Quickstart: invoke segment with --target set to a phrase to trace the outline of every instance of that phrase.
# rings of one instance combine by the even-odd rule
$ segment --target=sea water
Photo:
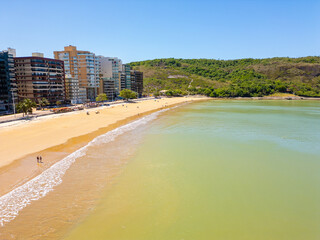
[[[64,239],[132,239],[136,240],[151,239],[171,239],[264,240],[315,240],[320,238],[320,102],[313,101],[209,101],[184,106],[164,114],[147,128],[136,152],[113,187],[106,189],[96,209],[86,218],[71,229]]]

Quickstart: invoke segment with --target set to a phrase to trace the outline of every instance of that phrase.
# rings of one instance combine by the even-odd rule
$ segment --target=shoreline
[[[96,109],[89,110],[90,114],[87,116],[85,112],[78,112],[67,115],[56,116],[52,118],[10,126],[0,129],[0,139],[6,142],[5,146],[0,147],[1,156],[0,161],[0,197],[35,177],[65,157],[84,146],[98,136],[106,133],[133,121],[141,118],[159,110],[195,101],[206,100],[209,98],[174,98],[170,99],[164,98],[155,100],[154,99],[136,103],[126,103],[111,107],[99,109],[100,114],[95,114]],[[32,134],[25,144],[31,147],[27,153],[23,153],[16,145],[18,141],[14,141],[19,133],[25,131],[29,132],[35,131],[34,134],[43,136],[52,134],[51,130],[47,132],[45,131],[49,127],[45,125],[49,125],[61,135],[56,136],[56,141],[50,141],[39,144],[39,139],[32,139]],[[65,128],[60,129],[59,123],[66,124],[66,122],[76,127],[72,132],[66,131],[63,137],[60,132]],[[81,129],[74,135],[75,130],[79,129],[79,125],[83,124],[88,119],[92,126],[87,129]],[[36,164],[36,156],[43,155],[44,164]],[[11,157],[5,161],[6,157],[4,149],[8,152],[12,151],[16,154],[11,154]],[[108,113],[108,121],[102,121],[98,118]],[[110,111],[112,113],[122,112],[117,116],[109,115]],[[5,141],[5,136],[9,136],[12,138]],[[94,118],[90,119],[91,115]],[[19,156],[14,158],[13,156]]]
[[[293,96],[282,96],[284,97],[278,96],[266,96],[262,97],[241,97],[231,98],[229,99],[244,100],[320,100],[320,98],[307,97]]]
[[[42,120],[60,117],[66,115],[71,114],[69,115],[76,114],[82,112],[98,110],[112,107],[124,104],[127,104],[127,102],[111,102],[109,107],[105,107],[107,106],[102,106],[94,108],[90,108],[82,110],[70,112],[54,114],[54,113],[37,114],[35,113],[30,115],[30,119],[20,117],[16,119],[13,118],[14,114],[0,116],[0,129],[27,123]],[[292,95],[294,96],[274,96],[252,97],[225,97],[221,98],[213,97],[209,97],[202,95],[185,95],[187,96],[175,97],[164,97],[160,99],[183,98],[197,99],[200,98],[204,99],[221,100],[311,100],[320,101],[320,97],[307,97]],[[137,100],[133,103],[143,102],[141,101],[155,100],[148,97],[148,99]],[[1,118],[8,118],[10,117],[14,119],[1,121]]]
[[[72,152],[61,158],[60,154],[56,152],[58,161],[57,161],[38,175],[24,182],[24,183],[5,194],[0,197],[0,227],[4,227],[7,223],[12,226],[12,224],[15,225],[16,221],[13,221],[19,215],[21,211],[33,202],[37,204],[39,200],[46,196],[51,192],[65,186],[60,184],[64,181],[66,185],[71,184],[77,184],[77,181],[65,181],[65,175],[69,176],[74,174],[79,175],[81,171],[74,170],[88,164],[91,166],[85,167],[85,177],[91,176],[94,178],[99,175],[99,170],[103,175],[106,171],[114,175],[115,171],[112,171],[120,165],[118,165],[119,157],[127,160],[127,155],[123,155],[128,149],[124,149],[118,154],[113,156],[118,160],[116,162],[107,160],[104,164],[106,167],[97,169],[89,175],[87,175],[89,168],[98,166],[94,163],[86,162],[87,157],[87,153],[92,147],[94,148],[102,144],[117,144],[117,137],[122,135],[125,136],[129,136],[131,131],[157,118],[158,114],[185,104],[180,104],[178,105],[148,112],[142,116],[127,119],[111,127],[114,129],[107,128],[99,129],[99,131],[84,136],[88,141],[83,141],[79,143],[85,142],[85,145],[79,148],[79,144],[77,144],[76,150],[68,152]],[[89,191],[93,190],[95,187],[91,185],[95,180],[91,181],[86,181],[86,183],[90,185],[90,189],[86,189]],[[77,142],[79,138],[71,140],[70,145],[74,146]],[[68,170],[71,165],[76,165],[76,168]],[[27,212],[33,209],[34,205],[27,209]],[[109,182],[112,178],[109,174],[108,180]],[[70,188],[65,189],[69,192]],[[105,165],[106,162],[110,167]],[[81,191],[81,187],[77,190]],[[21,221],[21,217],[17,222]],[[105,160],[103,157],[101,161]]]
[[[220,100],[286,100],[284,101],[291,100],[304,100],[306,101],[311,100],[320,101],[320,98],[310,97],[291,96],[264,96],[262,97],[232,97],[222,98],[212,97],[208,97],[209,99]]]
[[[85,110],[74,112],[45,116],[40,119],[35,119],[27,122],[23,121],[12,125],[0,127],[0,141],[5,143],[0,148],[1,155],[0,156],[0,196],[4,195],[16,187],[21,185],[26,182],[35,177],[63,158],[75,151],[84,146],[93,139],[98,136],[128,123],[160,110],[182,104],[195,101],[220,100],[288,100],[283,97],[261,98],[212,98],[194,95],[194,97],[179,97],[155,99],[149,99],[138,102],[121,103],[113,106],[95,108],[87,110],[91,113],[88,117]],[[32,135],[26,136],[25,129],[28,133],[34,131],[35,136],[42,135],[43,143],[39,143],[39,140],[32,139]],[[35,158],[39,155],[43,156],[45,163],[41,167],[37,166]],[[60,129],[59,123],[76,128],[71,131],[64,131]],[[23,140],[25,145],[21,150],[18,142]],[[106,115],[106,121],[101,121],[102,114]],[[78,128],[83,122],[86,124],[83,128]],[[21,140],[15,140],[20,136],[25,137]],[[31,147],[25,152],[21,151],[27,147]],[[55,132],[60,135],[53,137],[49,135],[55,135]],[[100,114],[94,114],[97,110],[101,112]],[[110,113],[120,114],[115,116]],[[63,126],[63,129],[67,129],[67,126]],[[315,100],[313,99],[304,99],[307,100]],[[51,130],[47,125],[51,126]],[[10,138],[6,139],[7,135]]]
[[[0,169],[16,160],[36,152],[65,143],[68,139],[90,133],[97,130],[102,127],[106,127],[119,121],[136,115],[145,113],[149,111],[160,109],[166,106],[170,106],[191,101],[201,100],[209,98],[161,98],[163,99],[150,100],[134,103],[125,103],[100,109],[91,109],[87,110],[91,115],[87,115],[85,111],[63,114],[59,116],[53,115],[49,118],[32,121],[0,128],[0,141],[5,143],[0,148],[1,155],[0,158]],[[99,114],[95,114],[95,111],[99,111]]]

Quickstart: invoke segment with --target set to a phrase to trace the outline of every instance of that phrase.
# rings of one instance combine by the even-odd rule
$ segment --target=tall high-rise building
[[[117,58],[109,59],[110,62],[111,60],[112,68],[112,77],[115,83],[115,89],[116,95],[120,95],[119,94],[121,90],[121,85],[118,79],[119,79],[119,73],[122,69],[122,62],[121,60]]]
[[[123,64],[122,67],[122,72],[124,73],[125,77],[125,88],[127,89],[131,89],[131,69],[130,65],[126,64]]]
[[[18,96],[19,100],[22,100],[28,98],[36,102],[45,97],[50,103],[50,104],[54,104],[58,101],[65,101],[65,81],[64,66],[64,62],[56,59],[44,58],[42,54],[37,53],[30,57],[18,57],[14,58],[14,63],[16,80],[18,89]]]
[[[15,49],[8,48],[8,50],[0,52],[0,114],[10,113],[13,112],[14,108],[14,103],[17,103],[17,88],[15,76],[14,61],[13,57],[15,56]]]
[[[80,88],[79,85],[79,81],[71,76],[71,74],[66,74],[65,77],[65,87],[66,99],[72,103],[72,104],[76,104],[85,101],[87,98],[86,89],[84,88]]]
[[[101,78],[102,89],[101,93],[105,93],[107,96],[108,100],[114,101],[112,100],[114,100],[116,96],[115,89],[115,83],[113,79],[111,78]]]
[[[118,72],[118,75],[117,84],[119,88],[119,92],[124,89],[130,89],[131,91],[131,69],[130,65],[126,64],[123,64],[122,67],[121,71]]]
[[[122,62],[121,60],[117,58],[98,56],[100,63],[100,70],[101,84],[103,84],[103,92],[106,93],[109,100],[113,100],[119,93],[121,90],[121,84],[119,84],[119,73],[122,69]]]
[[[64,51],[54,51],[54,55],[55,59],[59,59],[64,61],[65,67],[65,73],[70,74],[73,79],[79,83],[79,91],[81,92],[86,91],[86,99],[78,99],[80,103],[86,100],[94,101],[96,96],[98,95],[99,88],[100,82],[100,62],[98,58],[95,54],[88,51],[83,51],[77,50],[76,46],[71,46],[64,47]]]
[[[143,92],[143,72],[138,71],[134,70],[131,70],[131,90],[138,93],[138,97],[141,97]]]

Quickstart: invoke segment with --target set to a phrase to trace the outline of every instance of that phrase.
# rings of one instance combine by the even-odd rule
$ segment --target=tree
[[[208,88],[207,87],[204,91],[204,94],[207,96],[211,96],[209,95],[213,92]]]
[[[107,100],[107,95],[105,93],[101,93],[103,94],[99,94],[96,98],[97,103],[98,102],[107,101],[108,99]]]
[[[168,97],[172,97],[174,94],[172,90],[169,90],[165,92],[166,96]]]
[[[159,91],[155,91],[153,94],[154,97],[157,98],[161,95],[160,94]]]
[[[127,102],[128,100],[129,99],[133,99],[137,98],[137,93],[131,90],[127,89],[123,89],[120,93],[119,96],[125,99],[126,99]]]
[[[25,114],[31,113],[32,115],[32,108],[35,107],[36,107],[36,103],[33,101],[29,99],[24,99],[23,101],[19,102],[17,106],[17,110],[18,112],[22,112],[24,117]]]
[[[56,105],[60,106],[62,103],[59,99],[57,102],[56,100]]]
[[[43,109],[43,107],[49,105],[50,104],[48,100],[45,98],[43,98],[38,101],[39,106]]]

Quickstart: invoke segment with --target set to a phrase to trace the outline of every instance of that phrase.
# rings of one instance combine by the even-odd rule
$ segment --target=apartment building
[[[125,88],[127,89],[131,89],[131,69],[130,65],[126,64],[123,64],[122,67],[122,72],[124,73],[125,77]]]
[[[17,84],[18,94],[19,101],[28,98],[36,102],[45,97],[51,104],[56,104],[57,101],[65,101],[65,83],[64,66],[64,62],[56,59],[44,58],[43,54],[39,53],[33,53],[31,57],[18,57],[14,58],[15,75]]]
[[[64,51],[54,51],[54,58],[64,61],[65,69],[65,74],[69,74],[74,81],[78,81],[79,85],[79,90],[81,93],[86,92],[86,98],[77,98],[78,104],[87,101],[94,101],[99,92],[100,80],[100,62],[98,57],[94,53],[87,51],[80,51],[74,46],[68,45],[70,46],[64,47]]]
[[[130,65],[126,64],[123,64],[122,67],[121,71],[118,72],[118,78],[116,80],[117,83],[115,84],[118,86],[118,90],[119,92],[124,89],[130,89],[131,91],[131,69]]]
[[[122,69],[122,61],[119,59],[115,57],[108,57],[98,56],[98,58],[100,62],[100,70],[101,84],[103,85],[102,90],[107,96],[109,100],[113,100],[118,95],[121,90],[121,83],[119,83],[119,73]]]
[[[102,85],[101,93],[105,93],[107,96],[108,100],[109,100],[113,101],[116,97],[115,86],[115,81],[111,78],[101,78],[101,87]]]
[[[80,88],[79,86],[79,82],[77,79],[73,78],[71,74],[65,74],[65,90],[66,98],[70,103],[75,104],[84,102],[87,98],[86,88]]]
[[[1,52],[0,53],[0,115],[10,113],[12,113],[14,109],[14,104],[17,103],[17,87],[15,78],[14,61],[15,53],[15,49],[7,48],[9,49]]]
[[[143,89],[143,72],[137,71],[135,70],[131,70],[131,90],[138,93],[138,97],[142,97]]]
[[[101,84],[103,84],[103,92],[107,94],[108,99],[114,99],[109,97],[111,96],[118,97],[121,90],[125,89],[129,89],[138,93],[138,97],[142,97],[143,87],[143,73],[138,71],[131,70],[130,65],[121,63],[121,60],[113,58],[102,58],[100,55],[101,67],[101,73],[102,79]]]

